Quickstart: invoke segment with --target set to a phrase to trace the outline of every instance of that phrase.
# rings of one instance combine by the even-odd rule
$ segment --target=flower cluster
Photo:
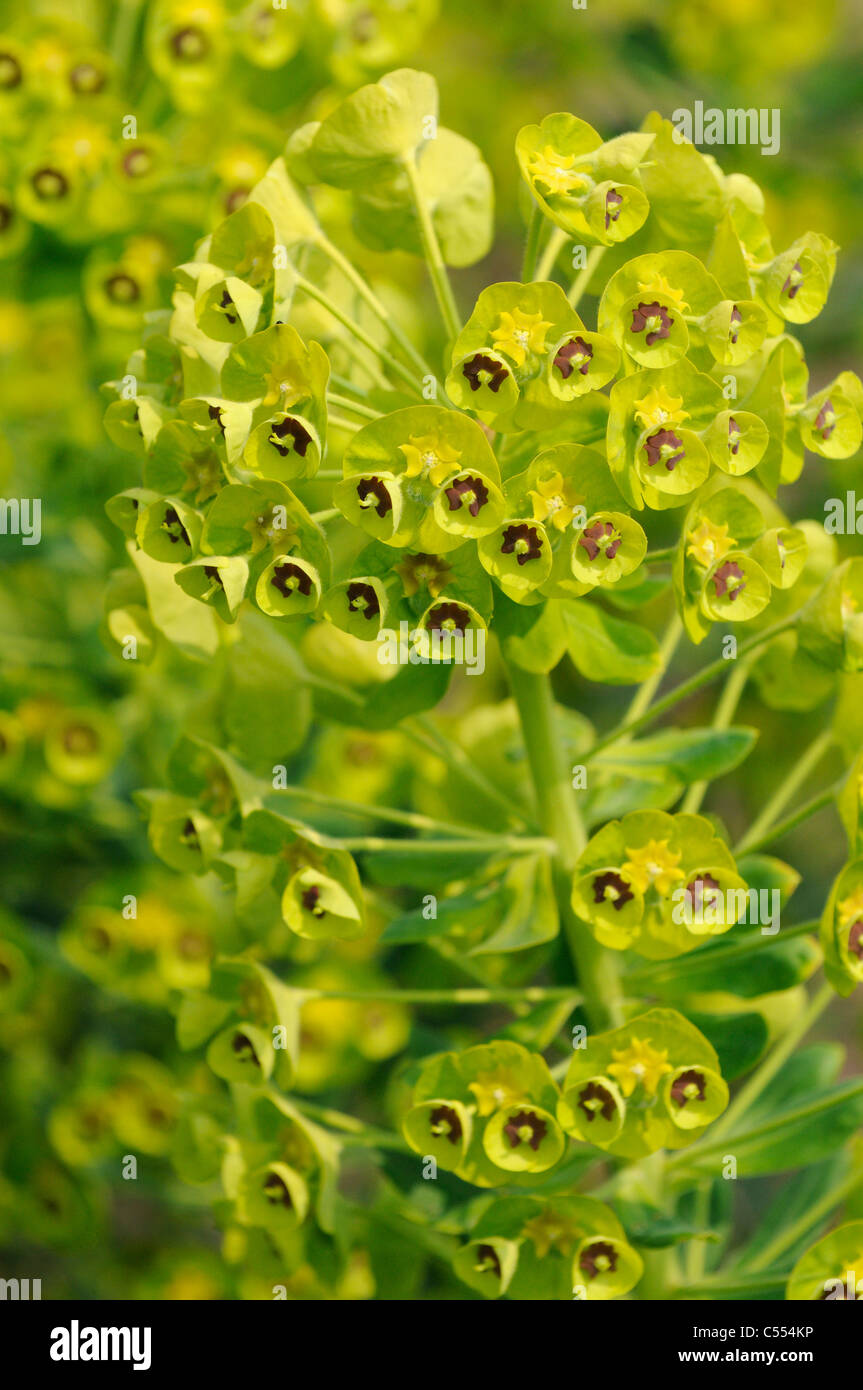
[[[440,1167],[482,1187],[531,1180],[531,1175],[553,1169],[563,1156],[567,1143],[555,1113],[560,1092],[543,1058],[516,1043],[496,1041],[457,1053],[447,1053],[424,1061],[413,1089],[413,1104],[401,1122],[406,1140],[416,1152],[433,1157]]]
[[[455,1269],[464,1282],[488,1299],[505,1295],[517,1300],[578,1298],[585,1301],[606,1300],[626,1295],[640,1280],[643,1270],[642,1258],[627,1240],[622,1226],[608,1206],[589,1196],[562,1196],[546,1200],[528,1196],[493,1199],[470,1229],[470,1241],[456,1254]]]
[[[575,1053],[564,1080],[558,1115],[564,1130],[575,1138],[618,1155],[640,1157],[661,1148],[681,1148],[721,1114],[728,1102],[728,1086],[722,1077],[716,1052],[701,1032],[676,1010],[654,1008],[617,1029],[589,1037],[584,1048]]]
[[[745,900],[747,886],[737,872],[734,858],[710,821],[698,815],[646,811],[628,813],[619,821],[611,821],[592,837],[576,865],[572,906],[603,945],[621,950],[633,944],[646,957],[662,959],[696,948],[702,937],[727,932],[736,922],[733,894],[741,891]],[[715,906],[720,899],[722,911],[706,911]]]

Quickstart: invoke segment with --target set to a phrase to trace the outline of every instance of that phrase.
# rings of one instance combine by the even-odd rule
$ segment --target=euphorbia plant
[[[861,976],[860,766],[783,819],[788,804],[834,740],[847,751],[861,646],[859,560],[837,564],[832,541],[813,521],[789,522],[775,498],[810,453],[846,458],[860,445],[863,387],[848,371],[810,398],[803,349],[793,330],[820,312],[833,279],[837,247],[815,232],[775,251],[757,185],[679,143],[659,116],[608,142],[577,116],[557,114],[519,132],[515,148],[531,212],[522,277],[484,287],[465,317],[446,269],[479,261],[491,244],[491,176],[474,144],[439,125],[434,80],[407,69],[391,73],[296,132],[249,196],[177,270],[175,294],[108,393],[107,432],[143,469],[109,505],[136,568],[107,595],[105,636],[142,663],[169,645],[218,666],[220,685],[182,731],[163,787],[139,794],[154,852],[173,868],[215,884],[232,904],[231,946],[172,983],[180,1047],[205,1053],[213,1079],[202,1095],[185,1097],[173,1153],[184,1179],[221,1185],[228,1258],[334,1289],[350,1255],[379,1250],[380,1228],[395,1229],[474,1291],[493,1297],[782,1297],[793,1263],[855,1188],[851,1138],[863,1115],[863,1082],[835,1082],[841,1058],[800,1042],[836,992],[849,993]],[[807,710],[840,700],[740,842],[702,805],[713,781],[747,757],[757,733],[732,721],[750,677],[767,703]],[[852,845],[822,920],[779,924],[800,875],[765,849],[836,795]],[[385,273],[375,287],[321,226],[324,209],[377,252],[419,252],[427,262],[443,328],[417,345],[393,313]],[[568,655],[587,683],[639,686],[626,716],[603,732],[554,697],[550,676]],[[734,1223],[737,1183],[775,1172],[796,1174],[754,1232],[741,1241]],[[712,725],[640,733],[727,673]],[[390,1061],[387,1096],[369,1081],[357,1116],[308,1099]],[[372,1198],[356,1201],[336,1178],[358,1146],[380,1151]],[[795,1273],[788,1296],[827,1297],[814,1275],[843,1276],[823,1240]],[[657,700],[656,691],[684,635],[693,673]],[[652,604],[672,610],[661,642],[637,615]],[[700,665],[696,649],[717,630],[724,653]],[[806,994],[824,959],[828,981]],[[504,671],[513,700],[496,699]],[[812,1199],[812,1164],[825,1180]]]

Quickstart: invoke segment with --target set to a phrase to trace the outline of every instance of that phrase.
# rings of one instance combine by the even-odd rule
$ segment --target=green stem
[[[572,784],[572,774],[565,758],[549,676],[528,672],[510,662],[508,673],[518,711],[535,793],[540,826],[556,840],[559,852],[553,868],[554,885],[562,924],[584,998],[590,1026],[597,1029],[616,1026],[622,1021],[622,1002],[614,954],[599,945],[585,924],[577,918],[571,906],[572,874],[587,840]]]
[[[116,10],[116,19],[111,41],[111,54],[119,72],[125,75],[128,70],[132,55],[143,0],[119,0]]]
[[[374,820],[385,820],[395,824],[400,824],[420,830],[436,831],[446,835],[472,839],[485,839],[488,833],[473,827],[444,821],[419,813],[380,805],[376,803],[362,803],[334,797],[326,793],[299,786],[287,786],[274,789],[274,795],[288,795],[334,811]]]
[[[378,365],[377,356],[373,357],[362,349],[347,332],[342,331],[340,327],[333,329],[332,336],[333,344],[340,346],[361,371],[371,379],[375,387],[381,390],[388,391],[392,390],[392,384],[384,375]],[[346,382],[340,381],[341,389],[346,389]],[[331,379],[334,383],[338,380],[334,374]],[[351,387],[356,392],[359,388]]]
[[[512,987],[464,987],[433,989],[416,988],[412,989],[322,990],[310,989],[301,991],[305,1000],[322,1000],[339,999],[351,1001],[373,1001],[393,1003],[472,1005],[484,1005],[492,1003],[529,1004],[572,999],[574,1008],[580,998],[579,991],[570,987],[546,987],[542,986]]]
[[[426,261],[447,336],[451,340],[457,337],[462,328],[449,279],[431,216],[420,185],[415,158],[411,155],[405,158],[403,162],[418,219],[420,234]]]
[[[530,822],[514,810],[512,803],[484,774],[472,761],[463,748],[452,740],[444,739],[432,721],[426,715],[419,715],[412,720],[402,722],[401,729],[428,751],[442,760],[454,774],[458,775],[505,812],[509,824],[516,828],[537,828],[534,822]]]
[[[727,658],[718,658],[692,677],[676,686],[665,696],[635,719],[628,718],[596,742],[586,756],[588,761],[598,753],[625,736],[643,729],[654,722],[678,703],[714,681],[728,669]],[[796,612],[739,646],[738,659],[766,644],[781,632],[793,626],[800,615]]]
[[[726,730],[730,726],[749,676],[753,659],[736,660],[717,703],[711,727],[716,730]],[[709,780],[702,780],[691,784],[680,808],[683,813],[693,814],[698,811],[709,786]]]
[[[588,254],[585,264],[573,281],[567,296],[571,306],[576,309],[586,289],[594,271],[604,255],[607,248],[603,246],[595,246]]]
[[[828,729],[819,734],[799,756],[736,847],[735,853],[742,853],[761,840],[764,834],[773,826],[788,803],[832,744],[833,740],[832,730]]]
[[[337,416],[328,411],[328,424],[333,427],[338,428],[352,432],[356,432],[362,427],[359,422],[349,420],[341,416]]]
[[[636,1290],[639,1301],[662,1301],[667,1298],[673,1255],[672,1250],[660,1248],[643,1250],[644,1274]],[[663,1212],[666,1206],[665,1155],[661,1150],[644,1158],[638,1166],[637,1174],[633,1169],[624,1180],[624,1191],[630,1190],[628,1183],[632,1184],[635,1191],[643,1191],[653,1205]]]
[[[659,646],[659,662],[655,671],[639,687],[627,711],[626,720],[638,719],[647,708],[666,673],[683,633],[683,624],[675,608]]]
[[[414,376],[409,369],[396,359],[384,348],[375,342],[365,330],[333,301],[329,296],[312,282],[301,276],[297,276],[296,287],[320,304],[361,343],[383,363],[391,373],[400,378],[417,395],[421,395],[421,389]]]
[[[421,375],[434,375],[429,365],[404,332],[391,312],[384,306],[365,279],[356,269],[347,257],[322,233],[316,243],[319,247],[343,273],[382,324],[386,326],[395,341],[412,362]]]
[[[569,238],[567,234],[560,229],[555,227],[551,232],[536,270],[534,278],[537,282],[545,281],[549,279],[561,250]]]
[[[844,775],[834,783],[817,794],[783,820],[774,824],[761,838],[753,842],[747,839],[746,853],[754,853],[782,838],[834,800],[844,785],[846,779]],[[740,846],[735,849],[736,854],[740,852]]]
[[[374,420],[381,418],[383,413],[350,398],[328,390],[327,395],[327,403],[335,405],[365,419]]]
[[[521,278],[523,283],[529,283],[534,279],[541,231],[543,224],[543,217],[537,204],[533,203],[528,225],[522,268]]]
[[[553,839],[544,837],[490,835],[468,840],[460,839],[402,839],[371,836],[332,838],[333,845],[354,852],[383,852],[399,854],[446,854],[455,857],[486,852],[490,854],[555,853],[556,845]]]
[[[666,563],[674,559],[677,552],[677,546],[673,545],[665,548],[657,549],[653,551],[648,551],[644,559],[643,563],[648,564],[657,564]]]

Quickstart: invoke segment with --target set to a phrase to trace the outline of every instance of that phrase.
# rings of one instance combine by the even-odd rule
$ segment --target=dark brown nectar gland
[[[743,317],[740,313],[736,304],[732,306],[730,318],[729,335],[729,339],[732,345],[736,345],[739,337],[739,331],[735,331],[743,322]]]
[[[0,57],[0,90],[12,90],[21,85],[23,78],[22,67],[15,57],[7,52],[1,52]]]
[[[815,429],[820,433],[822,441],[828,441],[836,427],[838,420],[832,401],[828,399],[821,408],[815,422]]]
[[[727,597],[729,601],[733,603],[746,587],[743,571],[735,561],[726,561],[715,573],[712,577],[716,597]]]
[[[483,507],[487,504],[489,496],[487,488],[481,478],[474,476],[466,476],[445,489],[445,494],[449,503],[450,512],[461,510],[462,506],[466,506],[472,517],[476,518]]]
[[[97,752],[100,746],[99,736],[91,726],[83,724],[74,724],[66,727],[63,733],[63,746],[65,751],[74,756],[88,756]]]
[[[138,146],[128,151],[123,157],[122,164],[123,172],[129,177],[133,179],[144,177],[151,172],[153,165],[153,159],[151,153],[146,148]]]
[[[361,582],[354,582],[349,584],[346,592],[349,611],[361,613],[368,621],[380,616],[380,606],[377,594],[372,586]]]
[[[320,904],[320,887],[317,885],[313,885],[304,890],[301,899],[303,909],[319,919],[326,916],[326,911]]]
[[[0,234],[5,233],[13,224],[15,220],[15,214],[13,209],[7,202],[0,202]]]
[[[205,58],[210,48],[210,41],[206,34],[200,29],[194,26],[188,26],[174,32],[170,40],[170,47],[175,57],[183,62],[199,62]]]
[[[439,604],[429,612],[428,619],[426,626],[429,632],[451,633],[457,631],[465,633],[470,621],[470,614],[458,604],[450,602]]]
[[[504,1126],[503,1132],[507,1139],[511,1148],[515,1149],[526,1143],[535,1153],[539,1148],[541,1143],[546,1136],[548,1128],[546,1122],[532,1111],[522,1110],[510,1118]]]
[[[612,222],[616,223],[619,218],[622,205],[624,201],[622,195],[613,189],[607,192],[605,202],[605,229],[608,230]]]
[[[259,1068],[260,1064],[253,1045],[247,1035],[241,1031],[237,1031],[232,1039],[231,1047],[238,1060],[244,1063],[249,1063]]]
[[[804,280],[802,269],[799,262],[795,262],[782,286],[782,293],[787,294],[788,299],[793,300],[801,287]]]
[[[252,188],[248,186],[238,186],[225,193],[223,200],[223,205],[227,216],[242,207],[247,200]]]
[[[667,471],[673,471],[676,465],[687,456],[682,440],[671,430],[665,429],[657,432],[647,439],[644,446],[649,466],[653,467],[658,464],[664,464]]]
[[[360,506],[365,509],[373,507],[379,517],[384,518],[393,508],[393,503],[387,488],[383,481],[376,477],[369,479],[363,479],[358,485],[356,491]]]
[[[531,561],[540,558],[542,553],[542,540],[536,528],[526,523],[520,523],[508,527],[504,530],[500,550],[502,554],[514,554],[520,567]]]
[[[271,1205],[279,1205],[289,1210],[293,1209],[293,1205],[289,1190],[279,1174],[272,1173],[267,1176],[262,1188],[268,1201]]]
[[[685,896],[690,910],[699,911],[703,909],[706,890],[708,905],[714,901],[715,895],[720,886],[717,880],[708,873],[688,883],[685,890]]]
[[[106,74],[90,62],[80,62],[69,72],[69,82],[73,91],[80,95],[93,95],[102,91],[106,82]]]
[[[694,1101],[703,1103],[706,1096],[706,1079],[703,1073],[694,1067],[682,1073],[671,1086],[671,1098],[679,1108],[683,1108],[688,1104]]]
[[[288,417],[273,425],[268,441],[282,457],[286,457],[291,451],[291,447],[301,457],[305,458],[312,436],[299,420],[292,417]],[[291,438],[292,446],[281,443],[287,438]]]
[[[585,529],[577,541],[577,545],[585,549],[589,560],[594,561],[601,551],[608,560],[613,559],[622,542],[622,538],[615,531],[610,522],[597,522],[592,526]]]
[[[193,821],[187,817],[183,827],[180,838],[185,847],[196,851],[200,851],[200,843],[196,828]]]
[[[497,393],[503,383],[509,375],[508,369],[501,363],[491,357],[481,353],[477,353],[462,365],[462,374],[469,383],[472,391],[476,391],[483,385],[487,385],[493,393]]]
[[[618,1258],[618,1253],[613,1245],[606,1241],[596,1241],[585,1247],[581,1253],[579,1260],[579,1269],[591,1279],[605,1273],[613,1273],[617,1270]]]
[[[615,1113],[615,1100],[609,1089],[596,1082],[590,1082],[579,1092],[578,1107],[585,1115],[587,1122],[591,1123],[599,1116],[606,1121],[611,1121]]]
[[[290,561],[279,566],[275,571],[271,579],[271,585],[287,599],[297,592],[306,597],[311,593],[312,583],[311,576],[299,566]]]
[[[69,193],[69,182],[63,173],[55,168],[47,166],[36,171],[31,178],[31,184],[34,194],[43,202],[59,201]]]
[[[652,301],[648,303],[640,302],[634,310],[630,331],[634,333],[645,333],[645,344],[651,348],[658,340],[667,339],[674,321],[669,314],[667,308],[658,301]]]
[[[129,305],[135,303],[140,297],[141,291],[136,281],[128,274],[124,272],[117,272],[109,277],[105,282],[104,289],[107,298],[113,303],[120,305]]]
[[[859,920],[852,923],[849,933],[848,942],[848,952],[863,962],[863,920]]]
[[[477,1247],[475,1268],[478,1273],[492,1273],[497,1279],[501,1278],[502,1271],[499,1259],[493,1247],[487,1244],[483,1244]]]
[[[191,547],[190,538],[177,513],[173,507],[169,507],[165,511],[161,529],[167,534],[172,544],[182,541],[187,546]]]
[[[232,325],[236,324],[238,317],[236,312],[232,313],[231,310],[235,310],[236,307],[228,291],[224,290],[218,306],[224,313],[226,320]]]
[[[461,1140],[463,1132],[461,1121],[456,1111],[450,1106],[442,1105],[437,1107],[430,1113],[429,1120],[430,1132],[435,1138],[448,1140],[451,1144],[455,1145]]]
[[[599,875],[593,879],[594,902],[598,904],[610,901],[616,912],[620,911],[634,896],[629,884],[617,873],[610,871]]]
[[[734,455],[738,455],[741,436],[741,432],[735,419],[730,416],[728,424],[728,446],[730,454]]]
[[[576,371],[583,376],[587,376],[594,353],[591,346],[580,337],[575,337],[562,345],[557,351],[553,360],[553,367],[558,371],[562,378],[567,379]]]

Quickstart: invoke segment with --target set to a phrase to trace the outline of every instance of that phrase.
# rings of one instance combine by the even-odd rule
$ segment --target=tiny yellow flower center
[[[678,866],[682,855],[669,849],[667,840],[650,840],[645,846],[638,848],[626,848],[627,858],[621,869],[622,876],[643,894],[653,885],[661,895],[669,893],[676,882],[685,878]]]
[[[690,533],[687,548],[687,554],[693,556],[697,563],[708,568],[721,559],[735,546],[735,539],[728,534],[729,529],[727,524],[717,525],[705,519]]]

